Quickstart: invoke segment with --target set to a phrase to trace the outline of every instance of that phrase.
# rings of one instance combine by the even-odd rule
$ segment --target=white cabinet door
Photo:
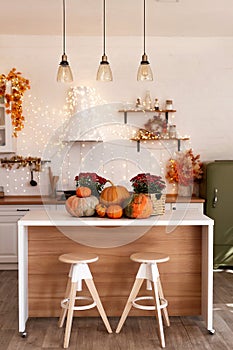
[[[23,205],[19,206],[15,205],[4,205],[0,207],[0,269],[9,269],[17,267],[18,247],[18,226],[17,224],[19,219],[25,215],[28,211],[33,210],[39,210],[44,209],[44,205],[29,205],[31,206]],[[46,206],[46,210],[51,209],[50,206]]]
[[[12,216],[0,216],[0,263],[8,264],[9,263],[17,263],[17,222],[19,218],[19,216],[14,216],[10,215]]]

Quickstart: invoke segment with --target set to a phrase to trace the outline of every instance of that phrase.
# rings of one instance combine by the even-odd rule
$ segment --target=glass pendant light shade
[[[146,51],[146,33],[145,35],[146,29],[146,0],[143,0],[144,9],[143,24],[143,38],[144,54],[142,55],[142,59],[139,66],[137,74],[137,81],[153,81],[153,75],[148,58],[147,54],[145,53]]]
[[[137,77],[137,81],[153,81],[153,74],[146,54],[145,53],[142,57],[142,60],[138,69]]]
[[[113,80],[111,68],[107,59],[107,56],[105,55],[102,56],[102,61],[100,63],[97,74],[97,78],[96,76],[97,81],[104,81],[106,82],[111,81]]]
[[[67,60],[67,56],[65,52],[66,44],[66,12],[65,1],[67,0],[63,0],[63,53],[61,62],[60,62],[57,74],[57,82],[65,83],[69,83],[73,81],[73,77],[71,69]]]
[[[96,80],[98,81],[105,82],[109,82],[113,80],[112,72],[106,55],[105,53],[106,39],[106,23],[105,25],[106,19],[105,21],[106,13],[106,7],[105,0],[103,0],[103,52],[102,59],[99,66],[97,73]]]
[[[67,56],[64,54],[62,56],[62,60],[59,65],[57,76],[57,82],[65,83],[69,83],[73,81],[73,77],[71,69],[67,60]]]

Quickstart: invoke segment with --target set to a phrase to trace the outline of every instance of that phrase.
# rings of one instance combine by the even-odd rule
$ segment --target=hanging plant
[[[30,89],[30,85],[29,80],[22,77],[21,72],[16,72],[16,68],[12,68],[6,77],[4,74],[0,75],[0,96],[3,96],[6,102],[5,104],[6,108],[6,113],[11,114],[11,118],[13,129],[13,136],[17,138],[17,133],[24,128],[24,122],[25,118],[22,114],[22,108],[23,96],[26,90]],[[11,82],[11,93],[6,93],[6,84],[8,81]]]

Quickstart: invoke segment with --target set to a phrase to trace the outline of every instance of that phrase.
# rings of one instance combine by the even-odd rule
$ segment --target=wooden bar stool
[[[127,317],[132,306],[139,309],[148,310],[155,310],[158,323],[158,330],[161,347],[164,348],[165,344],[163,325],[161,310],[163,314],[164,322],[168,327],[170,324],[167,308],[168,303],[164,296],[158,270],[157,263],[161,263],[169,261],[169,257],[163,254],[154,252],[141,252],[130,255],[130,259],[134,261],[141,263],[138,271],[136,277],[135,281],[121,317],[116,330],[116,333],[119,333]],[[139,291],[141,287],[144,280],[146,280],[147,286],[147,290],[152,290],[152,283],[154,288],[154,296],[143,296],[137,297]],[[155,306],[142,305],[138,302],[142,300],[151,300],[152,298],[155,302]]]
[[[66,328],[65,331],[64,344],[64,348],[68,348],[69,344],[73,314],[74,310],[86,310],[92,308],[96,306],[103,321],[109,333],[112,333],[111,327],[109,323],[94,283],[92,275],[89,268],[88,263],[94,262],[98,260],[98,256],[94,254],[76,254],[70,253],[59,256],[59,261],[66,263],[71,264],[68,281],[65,294],[65,298],[61,301],[61,305],[62,309],[59,320],[59,327],[63,326],[67,314]],[[82,291],[82,280],[84,280],[88,288],[92,298],[85,296],[76,296],[77,291]],[[75,300],[87,300],[92,302],[88,304],[80,306],[75,306]]]

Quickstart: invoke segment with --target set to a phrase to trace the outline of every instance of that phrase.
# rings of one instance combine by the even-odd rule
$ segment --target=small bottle
[[[159,110],[159,102],[158,98],[155,98],[154,105],[154,110]]]
[[[171,100],[166,100],[166,104],[165,109],[168,110],[173,110],[173,101]]]
[[[174,139],[176,138],[176,125],[170,125],[169,128],[169,138]]]
[[[143,107],[141,100],[141,98],[137,98],[136,101],[135,108],[138,109],[142,109]]]
[[[151,100],[150,91],[148,90],[147,89],[145,97],[144,104],[146,110],[151,110],[152,108],[152,104]]]

